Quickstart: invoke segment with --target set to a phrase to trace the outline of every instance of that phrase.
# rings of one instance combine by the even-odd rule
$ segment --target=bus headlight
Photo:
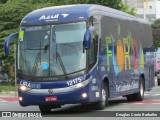
[[[74,86],[75,88],[79,88],[83,86],[83,84],[81,83],[79,83]]]
[[[32,88],[27,87],[24,85],[20,85],[19,88],[20,90],[25,92],[31,89]]]
[[[80,88],[87,85],[92,79],[92,77],[90,77],[90,78],[80,83],[78,83],[74,85],[73,85],[69,87],[76,88]]]

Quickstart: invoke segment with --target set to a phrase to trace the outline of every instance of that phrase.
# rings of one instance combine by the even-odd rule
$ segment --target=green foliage
[[[6,92],[15,91],[15,86],[11,85],[0,85],[0,92]]]
[[[6,57],[4,53],[4,49],[3,45],[4,41],[9,34],[13,33],[18,31],[19,25],[22,18],[27,14],[35,9],[36,9],[48,6],[52,6],[55,4],[51,3],[48,3],[47,0],[41,0],[41,3],[38,2],[38,0],[8,0],[7,3],[3,4],[0,4],[0,38],[0,58],[3,62],[3,68],[9,72],[10,70],[8,69],[10,65],[14,62],[14,43],[17,41],[12,42],[10,46],[11,50],[10,51],[11,55],[8,57]],[[12,75],[10,76],[11,82],[12,84],[14,80],[14,76]]]
[[[131,8],[127,5],[123,4],[121,0],[85,0],[88,2],[86,3],[93,4],[97,4],[110,7],[116,9],[117,9],[130,14],[133,15],[135,15],[135,9],[133,8]]]
[[[155,48],[159,48],[160,46],[160,37],[156,38],[155,38],[153,42],[153,44]]]
[[[129,8],[128,6],[123,4],[121,0],[0,0],[0,58],[3,62],[3,65],[7,70],[8,66],[12,64],[14,60],[14,46],[13,46],[16,41],[16,40],[12,43],[11,44],[11,55],[8,57],[7,58],[4,54],[4,50],[3,43],[6,37],[10,34],[18,31],[19,25],[21,20],[25,15],[34,10],[37,9],[50,6],[54,6],[70,4],[99,4],[105,6],[111,7],[128,13],[134,15],[135,13],[133,8]],[[13,76],[10,76],[10,78],[13,78]]]
[[[0,0],[0,3],[4,4],[5,3],[9,0]]]
[[[160,19],[155,20],[157,21],[153,21],[155,22],[151,25],[153,30],[153,35],[155,31],[156,33],[159,28],[160,30]],[[155,35],[157,36],[154,36],[153,40],[154,38],[154,45],[157,49],[158,48],[160,47],[160,36],[159,38],[160,34],[160,33],[158,34]]]
[[[156,19],[158,20],[154,21],[153,25],[152,23],[152,28],[155,29],[160,28],[160,19]]]

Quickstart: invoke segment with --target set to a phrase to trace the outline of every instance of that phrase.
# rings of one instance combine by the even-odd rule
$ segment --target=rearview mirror
[[[9,56],[10,54],[10,43],[14,38],[18,38],[18,33],[12,33],[14,34],[10,34],[5,40],[4,43],[5,55]]]
[[[91,45],[91,38],[93,30],[91,27],[87,29],[84,35],[84,38],[83,45],[85,49],[89,49]]]

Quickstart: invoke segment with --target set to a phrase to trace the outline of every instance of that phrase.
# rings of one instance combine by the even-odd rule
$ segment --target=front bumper
[[[76,89],[72,91],[60,93],[44,94],[40,94],[25,92],[19,90],[18,93],[19,93],[19,97],[22,97],[22,101],[19,101],[20,105],[22,106],[39,105],[56,105],[69,104],[82,103],[86,103],[90,102],[89,87],[89,85],[86,86],[81,88]],[[55,101],[46,102],[45,99],[45,97],[57,97],[57,100]],[[84,93],[87,93],[87,97],[85,98],[82,97],[83,92]]]

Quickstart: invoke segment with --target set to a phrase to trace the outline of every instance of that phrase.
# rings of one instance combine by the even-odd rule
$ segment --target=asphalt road
[[[103,114],[105,116],[112,114],[108,111],[116,111],[114,112],[121,111],[160,111],[160,86],[156,86],[149,92],[145,92],[144,100],[140,102],[128,102],[124,96],[124,98],[122,97],[111,99],[109,101],[109,106],[104,109],[104,110],[96,112],[98,111],[94,110],[94,106],[90,105],[83,105],[79,104],[73,105],[64,105],[62,108],[58,109],[53,109],[51,113],[52,114],[45,114],[48,116],[55,116],[55,112],[58,117],[59,116],[68,116],[70,117],[75,116],[82,117],[87,115],[92,116],[96,116],[99,114]],[[36,112],[40,110],[39,109],[38,106],[21,107],[18,102],[16,98],[14,96],[10,96],[0,95],[0,111],[29,111],[27,112],[34,111]],[[57,114],[58,113],[63,113],[61,114]],[[104,112],[107,111],[109,112]],[[66,113],[68,114],[65,114]]]

